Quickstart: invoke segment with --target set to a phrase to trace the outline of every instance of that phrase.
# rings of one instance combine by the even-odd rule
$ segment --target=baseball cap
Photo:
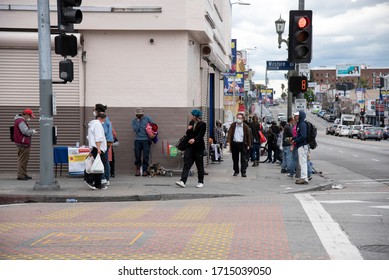
[[[299,111],[295,112],[292,114],[295,116],[299,116]]]
[[[35,118],[35,116],[32,110],[28,108],[26,108],[23,112],[23,114],[29,115],[32,117],[30,118]]]

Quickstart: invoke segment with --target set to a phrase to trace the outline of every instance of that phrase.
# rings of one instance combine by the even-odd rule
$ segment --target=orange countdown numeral
[[[307,89],[307,81],[306,80],[302,80],[301,88],[303,92],[304,91]]]

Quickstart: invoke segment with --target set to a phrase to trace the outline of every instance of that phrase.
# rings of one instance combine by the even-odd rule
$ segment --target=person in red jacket
[[[27,108],[22,113],[15,116],[14,129],[14,141],[16,145],[17,149],[18,156],[17,171],[17,180],[25,180],[32,179],[27,172],[27,167],[30,153],[31,141],[31,136],[39,132],[35,129],[30,129],[28,125],[28,121],[35,117],[33,111]]]

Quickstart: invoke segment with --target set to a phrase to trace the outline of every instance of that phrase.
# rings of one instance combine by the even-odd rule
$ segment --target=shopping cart
[[[174,145],[177,143],[177,140],[162,140],[162,153],[173,165],[175,161],[177,165],[177,167],[173,168],[167,168],[162,166],[158,166],[161,171],[161,175],[166,176],[172,177],[174,175],[181,175],[183,167],[183,162],[184,152],[177,149],[178,148]],[[190,170],[189,175],[190,176],[192,176],[196,173],[192,170]]]

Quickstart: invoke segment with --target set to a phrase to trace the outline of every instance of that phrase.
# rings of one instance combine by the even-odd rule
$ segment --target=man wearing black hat
[[[14,129],[14,141],[17,147],[18,159],[17,167],[18,171],[17,176],[17,180],[24,180],[33,179],[27,173],[27,167],[29,159],[31,143],[31,136],[38,133],[38,131],[34,129],[30,129],[28,125],[28,121],[35,117],[33,111],[27,108],[22,113],[15,116]]]

